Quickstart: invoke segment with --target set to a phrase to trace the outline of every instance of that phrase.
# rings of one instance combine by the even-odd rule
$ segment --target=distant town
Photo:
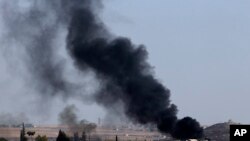
[[[8,125],[0,124],[0,141],[179,141],[174,139],[169,135],[163,134],[157,131],[157,128],[150,127],[136,126],[131,125],[111,126],[92,123],[85,123],[84,127],[80,128],[69,127],[68,125],[49,125],[43,126],[41,125],[37,126],[33,124],[27,123],[15,125]],[[211,126],[204,127],[205,131],[206,138],[199,141],[213,141],[211,140],[228,141],[229,139],[229,124],[239,124],[230,120],[227,122],[215,124]],[[199,140],[194,139],[190,139],[187,141],[197,141]]]

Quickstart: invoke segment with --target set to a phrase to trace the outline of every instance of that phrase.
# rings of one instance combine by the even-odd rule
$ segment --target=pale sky
[[[250,1],[246,0],[148,0],[109,0],[105,3],[104,18],[106,23],[110,30],[117,35],[130,37],[136,44],[145,44],[149,53],[149,61],[155,68],[155,76],[171,90],[171,100],[179,107],[179,116],[192,116],[198,120],[203,124],[208,124],[227,121],[229,119],[239,122],[246,123],[250,123],[250,110],[247,109],[250,107],[250,29]]]
[[[231,119],[237,122],[246,123],[250,123],[250,110],[247,109],[250,107],[250,72],[250,14],[250,0],[104,0],[104,7],[101,16],[109,30],[116,35],[129,37],[136,44],[144,44],[149,52],[149,61],[155,69],[155,75],[165,86],[171,90],[171,101],[178,106],[179,112],[179,117],[187,116],[191,116],[195,118],[203,124],[209,124],[227,121]],[[15,97],[20,93],[33,93],[28,90],[23,90],[24,85],[21,78],[18,78],[23,74],[15,73],[20,71],[9,72],[8,66],[15,67],[15,63],[8,59],[8,54],[1,54],[0,65],[0,90],[1,96],[0,103],[2,104],[0,112],[19,113],[20,108],[24,109],[31,120],[37,123],[57,123],[57,115],[62,109],[58,108],[64,105],[74,103],[80,106],[80,116],[92,121],[96,122],[98,117],[102,117],[106,114],[103,109],[95,105],[82,104],[72,100],[66,102],[56,98],[50,107],[50,113],[41,118],[38,110],[31,105],[37,101],[31,95],[27,95],[27,100],[23,101]],[[31,119],[36,116],[38,119]],[[29,104],[25,105],[28,100]]]

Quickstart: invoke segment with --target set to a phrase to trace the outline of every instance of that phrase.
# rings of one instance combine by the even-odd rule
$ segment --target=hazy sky
[[[246,0],[155,0],[110,0],[105,3],[104,18],[107,25],[111,31],[118,35],[130,37],[136,44],[142,44],[146,45],[149,53],[149,61],[155,68],[155,76],[171,90],[171,98],[173,103],[178,105],[180,117],[188,115],[195,117],[204,124],[226,121],[230,119],[240,122],[246,123],[250,123],[250,110],[247,109],[250,107],[250,29],[250,1]]]
[[[165,86],[171,90],[171,96],[172,102],[178,106],[180,117],[187,116],[192,116],[201,122],[201,124],[209,124],[219,122],[223,122],[231,119],[238,122],[246,123],[250,123],[250,110],[247,109],[250,107],[250,71],[250,30],[250,1],[248,0],[104,0],[104,9],[101,15],[108,29],[116,35],[129,37],[136,44],[145,44],[149,53],[149,61],[155,69],[155,75]],[[14,69],[10,72],[9,67],[22,69],[22,66],[17,62],[7,59],[11,54],[2,53],[0,61],[0,90],[1,96],[0,103],[2,104],[0,112],[5,112],[18,113],[20,108],[27,109],[26,111],[29,117],[36,117],[39,111],[31,105],[38,102],[32,95],[27,95],[27,101],[22,101],[15,96],[22,93],[32,93],[31,90],[23,89],[23,87],[30,87],[23,84],[21,76],[23,72]],[[51,123],[57,121],[57,113],[61,111],[61,106],[67,104],[75,103],[79,104],[81,116],[89,120],[96,122],[98,117],[103,117],[104,113],[102,109],[94,105],[89,106],[71,100],[66,102],[57,99],[49,106],[51,114],[46,114],[43,118],[33,120],[39,123],[44,121]],[[25,105],[28,100],[29,104]],[[2,30],[0,35],[2,36]]]

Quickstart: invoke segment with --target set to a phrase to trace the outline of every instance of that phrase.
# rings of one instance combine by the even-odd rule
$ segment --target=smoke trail
[[[8,32],[6,38],[9,42],[13,41],[16,42],[16,48],[20,48],[24,47],[28,55],[25,57],[28,69],[32,73],[35,78],[31,78],[34,80],[40,80],[38,81],[33,81],[41,93],[50,95],[65,91],[67,90],[68,85],[63,76],[63,64],[62,60],[57,57],[55,50],[55,40],[59,27],[57,26],[57,22],[53,16],[53,14],[50,14],[49,8],[46,8],[47,4],[40,1],[24,1],[25,4],[28,5],[25,9],[21,7],[22,1],[2,1],[2,11],[5,24],[6,22]],[[43,12],[47,10],[47,12]]]
[[[28,72],[31,76],[28,81],[28,84],[35,87],[41,97],[49,101],[50,97],[58,95],[66,99],[73,96],[81,99],[84,101],[89,101],[92,99],[88,94],[95,90],[84,89],[85,84],[84,80],[77,80],[79,77],[75,68],[69,70],[69,66],[72,67],[70,63],[69,56],[60,55],[66,52],[64,39],[65,39],[67,29],[67,24],[70,19],[69,13],[73,7],[70,0],[31,0],[21,0],[13,1],[1,0],[0,2],[1,6],[0,13],[4,23],[6,32],[3,40],[9,48],[10,44],[13,44],[15,50],[23,50],[26,54],[19,60],[24,60]],[[59,36],[64,33],[65,35],[61,37],[64,40],[60,40]],[[91,74],[86,72],[86,76]],[[64,44],[58,43],[59,41],[64,43]],[[14,58],[16,56],[8,56]],[[70,76],[67,74],[70,72]]]
[[[59,27],[68,28],[67,43],[67,49],[74,62],[78,69],[84,72],[91,70],[97,74],[98,79],[102,85],[100,91],[94,96],[97,103],[107,108],[114,106],[118,102],[122,102],[125,114],[129,119],[142,124],[156,124],[158,128],[161,132],[169,133],[176,138],[182,139],[195,138],[201,138],[203,133],[202,129],[197,121],[189,117],[179,120],[177,117],[177,108],[170,100],[170,91],[166,88],[154,77],[152,67],[147,61],[148,53],[143,45],[136,46],[127,38],[117,38],[111,37],[105,26],[98,17],[98,10],[102,5],[99,0],[36,0],[33,4],[30,9],[19,16],[20,11],[15,13],[7,13],[10,11],[3,11],[8,15],[18,16],[10,19],[6,18],[11,28],[11,37],[18,38],[18,41],[26,41],[22,43],[27,49],[32,67],[28,69],[37,77],[39,89],[45,94],[52,95],[62,92],[67,96],[74,92],[77,88],[72,88],[72,84],[68,83],[63,74],[64,67],[60,62],[56,53],[57,49],[53,43],[59,29]],[[10,5],[16,5],[13,1]]]

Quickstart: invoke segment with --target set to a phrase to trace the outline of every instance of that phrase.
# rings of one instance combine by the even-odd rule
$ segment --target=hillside
[[[209,138],[213,141],[229,141],[229,137],[230,127],[231,124],[240,124],[238,123],[233,122],[231,121],[227,121],[229,122],[219,123],[215,124],[206,128],[205,128],[204,132],[205,136]]]

